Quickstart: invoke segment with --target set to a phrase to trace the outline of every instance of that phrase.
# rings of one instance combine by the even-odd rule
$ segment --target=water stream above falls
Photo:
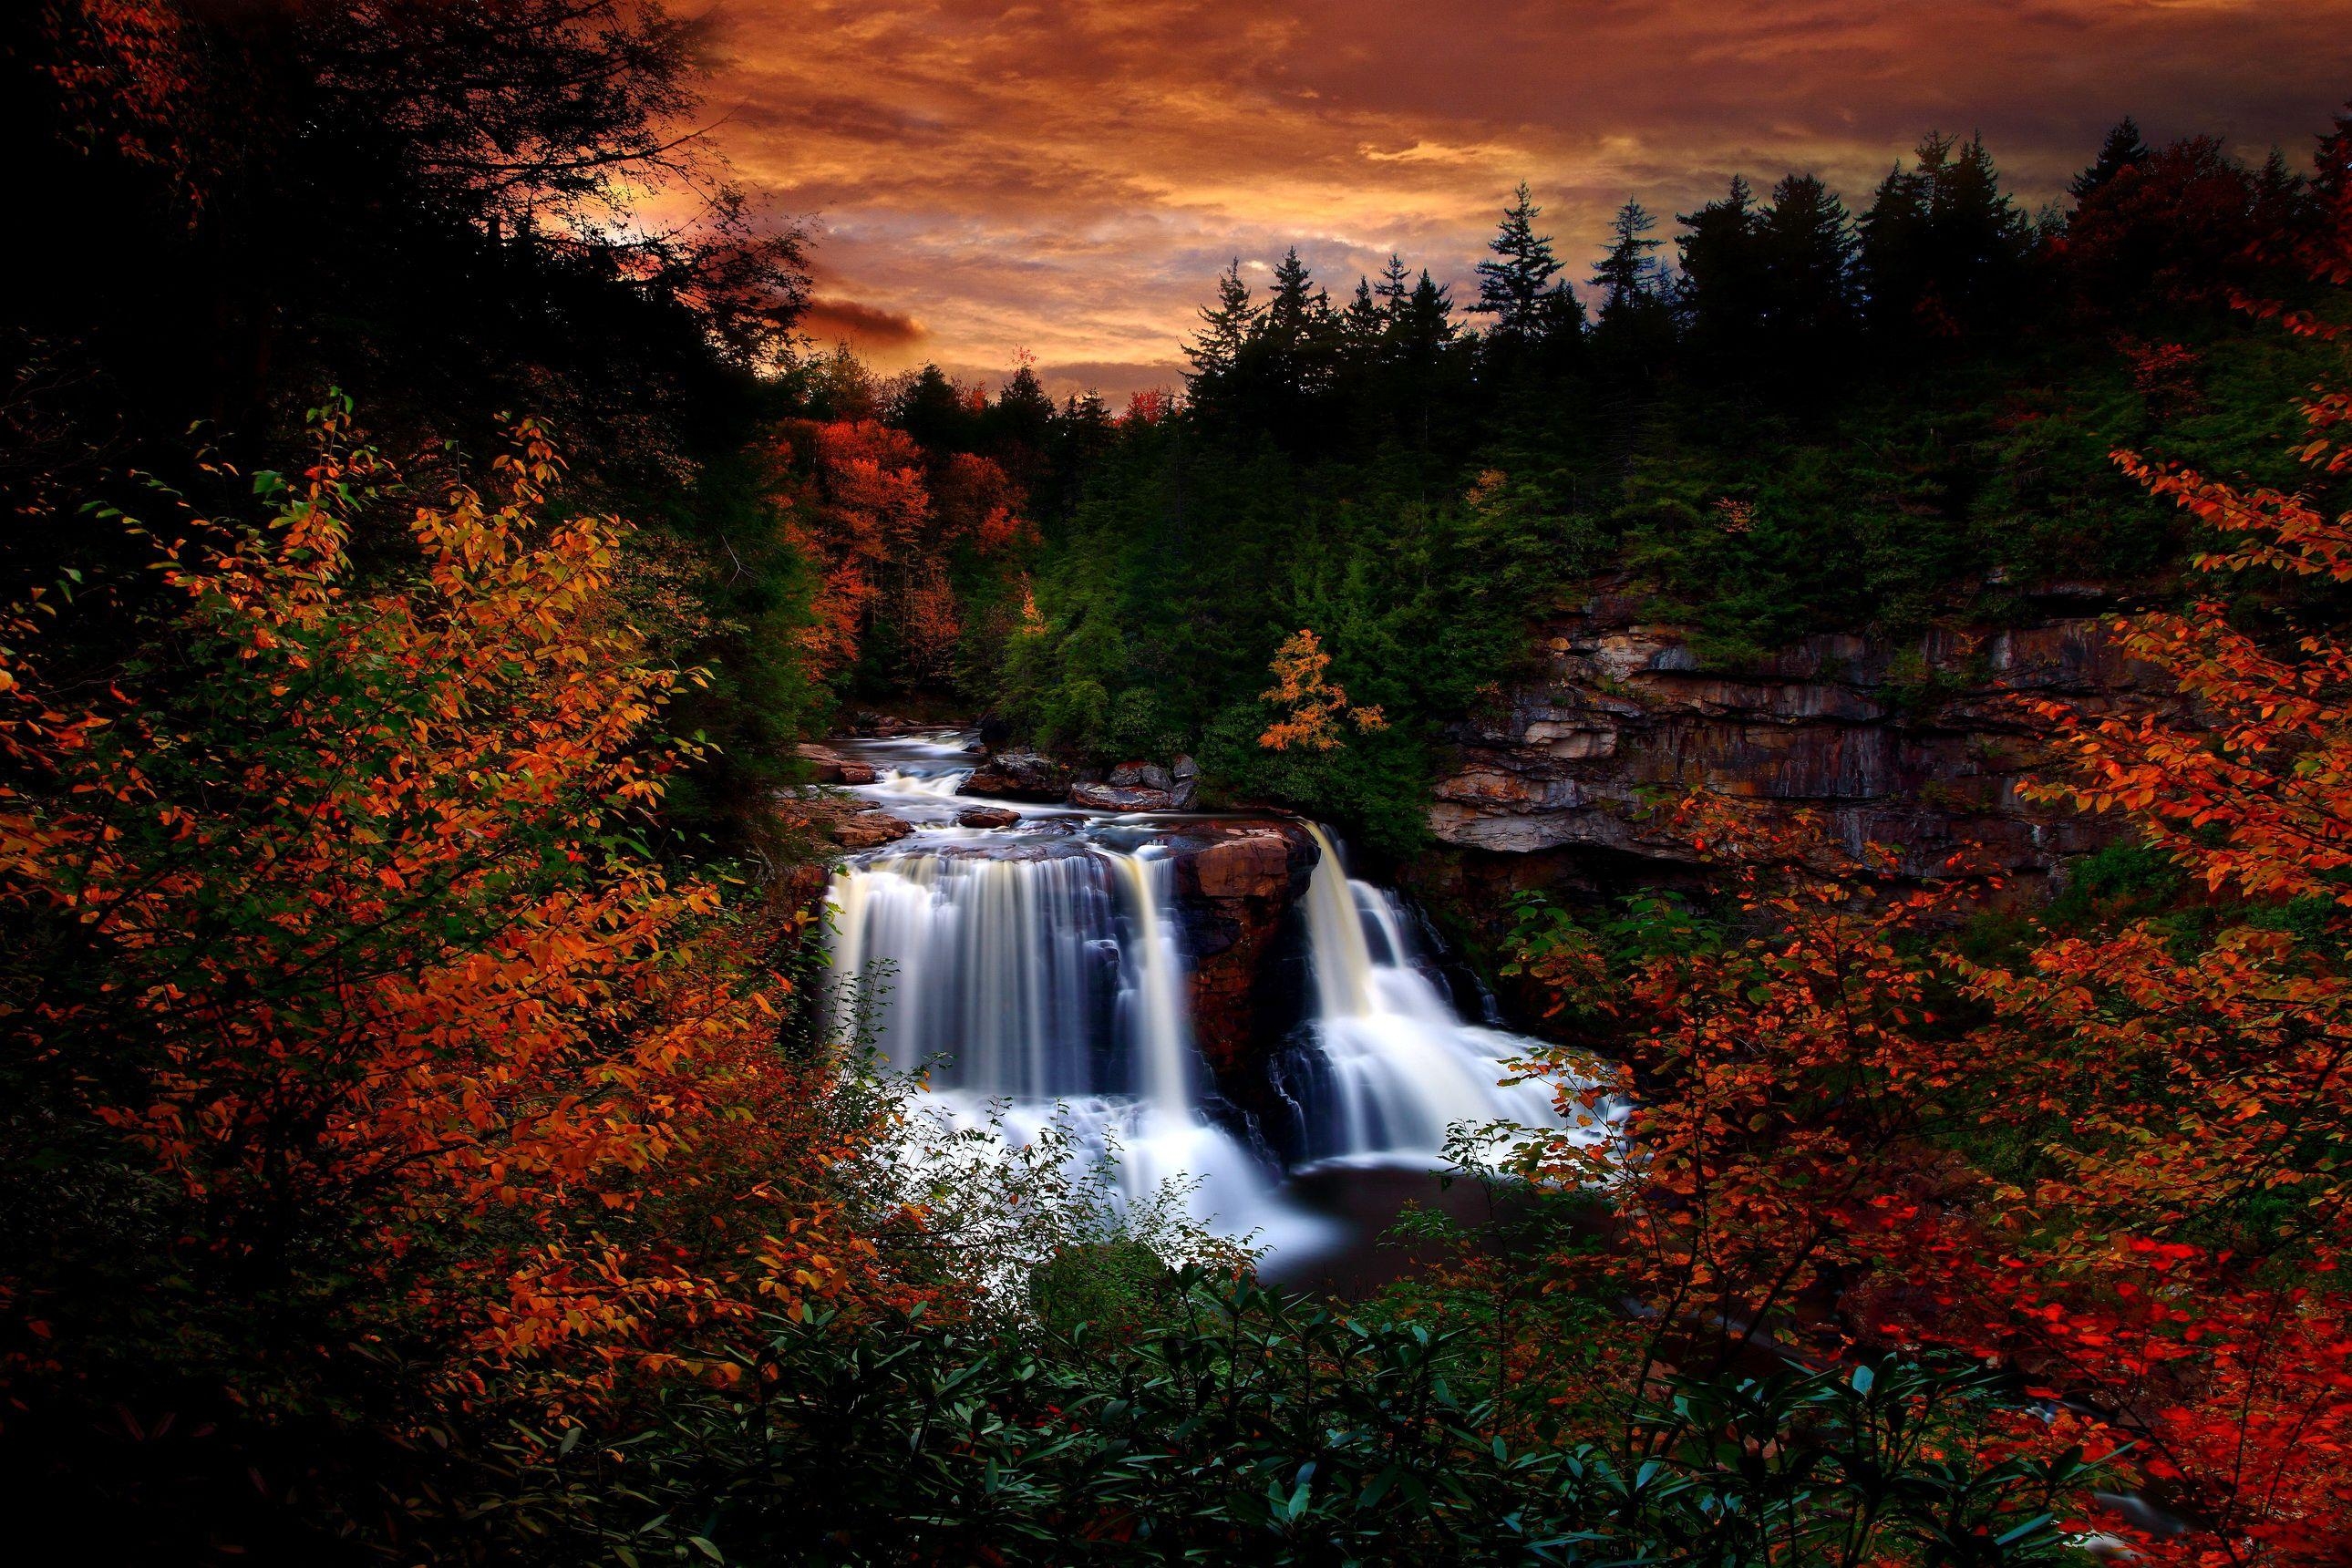
[[[1265,1061],[1229,1066],[1221,1085],[1195,1039],[1186,919],[1174,872],[1189,832],[1229,826],[1233,820],[1190,814],[1118,815],[1051,805],[1015,805],[1012,827],[960,827],[958,786],[976,763],[961,733],[932,737],[835,742],[837,750],[876,767],[876,782],[851,790],[915,826],[911,837],[852,856],[832,883],[834,1000],[898,1069],[929,1068],[930,1096],[948,1121],[970,1127],[1000,1116],[1006,1137],[1027,1140],[1058,1115],[1084,1156],[1113,1152],[1121,1190],[1139,1194],[1172,1177],[1191,1178],[1192,1212],[1222,1234],[1255,1234],[1274,1272],[1297,1274],[1349,1250],[1407,1195],[1433,1195],[1449,1127],[1463,1124],[1557,1125],[1549,1087],[1502,1081],[1531,1041],[1464,1019],[1406,908],[1389,891],[1349,878],[1331,837],[1309,825],[1318,858],[1291,925],[1310,974],[1286,1047]],[[1230,1079],[1237,1071],[1260,1075],[1240,1096]]]

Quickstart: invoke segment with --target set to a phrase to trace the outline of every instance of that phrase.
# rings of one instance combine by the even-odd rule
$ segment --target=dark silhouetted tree
[[[1223,396],[1240,368],[1243,356],[1262,310],[1241,275],[1238,257],[1219,278],[1216,301],[1199,310],[1203,325],[1183,350],[1192,365],[1190,378],[1195,401],[1207,405]]]
[[[1674,346],[1675,323],[1666,272],[1653,254],[1664,243],[1652,237],[1657,222],[1637,200],[1628,200],[1612,221],[1612,242],[1591,282],[1601,298],[1593,334],[1596,347],[1604,350],[1616,363],[1651,370]]]
[[[1532,202],[1528,185],[1520,184],[1489,247],[1494,258],[1478,263],[1479,299],[1471,310],[1494,321],[1486,335],[1490,361],[1506,371],[1556,360],[1561,351],[1581,339],[1586,322],[1583,309],[1559,275],[1562,269],[1549,236],[1538,235],[1533,226],[1542,209]]]
[[[1916,148],[1915,168],[1894,167],[1862,222],[1862,258],[1870,323],[1883,337],[1895,342],[1972,335],[2011,323],[2034,235],[2032,226],[2000,186],[1997,171],[1979,136],[1963,143],[1953,137],[1931,132]]]
[[[1762,350],[1778,373],[1808,380],[1832,370],[1851,352],[1858,326],[1857,239],[1853,220],[1839,198],[1813,175],[1790,175],[1774,187],[1772,205],[1764,213],[1760,234],[1765,270]]]
[[[1677,219],[1686,231],[1676,239],[1682,279],[1681,302],[1687,317],[1692,347],[1701,356],[1718,364],[1740,365],[1753,356],[1763,317],[1767,282],[1763,238],[1764,218],[1755,206],[1748,181],[1735,174],[1725,195]]]
[[[2126,116],[2109,131],[2094,163],[2074,177],[2068,187],[2077,204],[2114,182],[2119,176],[2144,164],[2151,155],[2134,120]]]

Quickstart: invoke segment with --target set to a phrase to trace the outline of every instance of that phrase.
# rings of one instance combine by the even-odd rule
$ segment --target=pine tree
[[[1863,265],[1872,323],[1894,339],[1917,335],[1957,337],[2003,324],[2012,313],[2036,231],[1999,184],[1998,173],[1979,136],[1961,143],[1957,138],[1931,132],[1916,149],[1916,168],[1906,171],[1899,163],[1883,184],[1863,224]]]
[[[1651,255],[1664,242],[1649,237],[1657,225],[1654,217],[1636,200],[1628,199],[1612,223],[1612,243],[1590,282],[1602,294],[1600,321],[1603,324],[1656,302],[1661,298],[1663,280],[1658,264]]]
[[[1750,353],[1763,316],[1766,282],[1762,239],[1764,216],[1754,207],[1751,190],[1744,178],[1734,175],[1725,196],[1677,219],[1686,231],[1676,240],[1683,280],[1681,302],[1689,319],[1693,343],[1701,353],[1719,360],[1739,360]]]
[[[967,404],[965,390],[935,364],[927,363],[894,401],[890,421],[931,452],[940,454],[970,451],[976,423]]]
[[[1841,353],[1857,321],[1857,240],[1853,220],[1839,198],[1816,176],[1790,174],[1774,187],[1772,205],[1761,216],[1760,241],[1765,273],[1763,315],[1768,351],[1779,361],[1819,363]]]
[[[1316,283],[1294,246],[1275,267],[1271,292],[1251,338],[1260,369],[1276,400],[1286,405],[1324,389],[1333,378],[1339,355],[1341,327],[1325,291]]]
[[[1505,211],[1496,237],[1488,245],[1495,258],[1476,265],[1481,294],[1472,311],[1494,317],[1496,335],[1529,340],[1540,337],[1548,325],[1545,300],[1559,287],[1554,282],[1561,269],[1549,237],[1536,235],[1533,225],[1542,209],[1532,203],[1528,185],[1522,182],[1516,189],[1514,203]]]
[[[1390,312],[1381,304],[1369,279],[1360,277],[1357,289],[1340,318],[1341,336],[1347,357],[1352,363],[1368,363],[1379,358],[1390,322]]]
[[[988,450],[1026,484],[1036,481],[1056,411],[1024,350],[1023,357],[982,419]]]
[[[1861,221],[1861,260],[1869,315],[1874,326],[1885,331],[1896,331],[1906,326],[1925,288],[1924,261],[1929,237],[1930,180],[1921,171],[1907,169],[1899,160],[1875,190],[1873,201]]]
[[[1416,352],[1412,357],[1434,357],[1435,353],[1454,341],[1459,331],[1453,320],[1454,304],[1448,288],[1435,284],[1429,271],[1423,268],[1410,294],[1404,298],[1395,314],[1399,336]]]
[[[1219,279],[1217,302],[1200,310],[1204,328],[1183,349],[1193,368],[1191,374],[1197,395],[1213,392],[1234,374],[1264,307],[1254,302],[1251,291],[1241,277],[1239,258],[1235,258]]]
[[[1264,315],[1264,329],[1270,332],[1302,335],[1308,331],[1318,317],[1328,310],[1328,296],[1317,284],[1294,246],[1274,268],[1272,290]]]
[[[2110,184],[2126,170],[2136,169],[2146,163],[2150,154],[2133,119],[2126,116],[2109,131],[2094,163],[2077,174],[2070,184],[2070,192],[2078,205],[2086,197]]]

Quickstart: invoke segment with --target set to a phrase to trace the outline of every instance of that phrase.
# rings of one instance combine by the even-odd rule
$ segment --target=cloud
[[[822,343],[843,340],[864,350],[897,350],[909,347],[922,341],[927,334],[921,323],[910,315],[845,299],[818,296],[811,299],[802,320],[802,330]]]
[[[1183,384],[1182,363],[1172,358],[1153,362],[1078,362],[1038,366],[1037,373],[1045,388],[1057,398],[1090,391],[1097,394],[1115,410],[1123,407],[1127,397],[1135,392],[1159,389],[1180,390]]]
[[[895,365],[926,353],[954,363],[1005,366],[1024,347],[1047,366],[1171,368],[1216,274],[1232,258],[1265,264],[1293,244],[1337,294],[1396,250],[1462,292],[1511,185],[1528,180],[1574,275],[1588,270],[1610,212],[1633,195],[1661,215],[1689,210],[1740,171],[1763,188],[1789,170],[1818,171],[1855,205],[1925,130],[1980,131],[2029,205],[2055,196],[2116,117],[2132,112],[2152,137],[2212,130],[2254,157],[2278,141],[2300,156],[2352,83],[2352,0],[1794,0],[1730,7],[1711,0],[1498,0],[1439,19],[1421,0],[730,0],[727,65],[711,95],[721,146],[774,210],[814,218],[826,290],[908,330],[858,338]]]

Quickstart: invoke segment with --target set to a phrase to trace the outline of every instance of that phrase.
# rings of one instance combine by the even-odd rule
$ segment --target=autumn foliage
[[[2183,906],[2083,928],[2034,927],[2005,952],[1972,955],[1954,942],[1965,883],[1906,891],[1807,829],[1701,795],[1671,824],[1698,858],[1725,865],[1738,893],[1722,924],[1643,931],[1630,956],[1567,928],[1531,942],[1526,963],[1612,1031],[1633,1105],[1616,1146],[1555,1138],[1529,1152],[1530,1168],[1556,1187],[1597,1182],[1609,1196],[1605,1247],[1556,1257],[1553,1269],[1624,1289],[1642,1308],[1581,1397],[1606,1403],[1666,1367],[1731,1363],[1765,1343],[1832,1355],[1887,1343],[1947,1347],[1988,1359],[2019,1379],[2018,1415],[1970,1438],[1991,1451],[2088,1454],[2155,1510],[2123,1513],[2078,1498],[2077,1522],[2126,1536],[2149,1559],[2205,1564],[2339,1563],[2352,1552],[2352,1301],[2340,1275],[2352,1237],[2346,1110],[2352,1099],[2352,658],[2330,614],[2352,572],[2352,518],[2321,499],[2351,467],[2341,384],[2315,387],[2303,404],[2307,490],[2250,488],[2123,451],[2120,469],[2196,520],[2209,543],[2191,562],[2205,585],[2186,605],[2116,621],[2119,647],[2172,682],[2172,701],[2116,713],[2019,700],[2053,742],[2045,798],[2111,821],[2182,875]],[[2327,337],[2328,323],[2272,310],[2288,331]]]
[[[1323,650],[1318,635],[1309,627],[1286,637],[1276,651],[1271,666],[1276,684],[1261,694],[1261,700],[1280,710],[1279,714],[1258,739],[1260,747],[1278,751],[1295,748],[1328,752],[1345,744],[1340,725],[1343,721],[1364,733],[1377,732],[1387,726],[1381,707],[1350,704],[1344,688],[1328,679],[1331,656]]]
[[[650,665],[613,599],[624,524],[552,504],[562,463],[544,431],[523,424],[484,486],[406,475],[356,440],[343,405],[328,405],[303,471],[253,479],[271,515],[256,527],[188,513],[126,526],[151,540],[165,602],[151,638],[111,684],[89,681],[50,640],[51,595],[10,614],[0,671],[0,906],[10,934],[0,978],[0,1038],[18,1079],[50,1079],[159,1177],[164,1253],[143,1333],[194,1333],[193,1301],[260,1301],[264,1361],[230,1377],[247,1405],[318,1415],[316,1359],[289,1345],[398,1344],[425,1394],[394,1422],[408,1431],[520,1400],[539,1416],[605,1399],[635,1380],[699,1371],[709,1334],[760,1312],[858,1299],[877,1281],[873,1242],[843,1227],[824,1175],[868,1131],[833,1102],[829,1062],[785,1057],[777,1025],[791,986],[770,968],[792,931],[729,909],[716,882],[673,875],[643,844],[667,773],[694,750],[658,732],[661,710],[684,675]],[[36,1276],[0,1282],[18,1392],[95,1373],[107,1330]],[[355,564],[353,530],[405,513],[395,566]]]
[[[779,496],[788,508],[787,537],[814,563],[821,578],[803,644],[813,673],[827,678],[847,670],[864,656],[879,656],[894,677],[916,685],[941,685],[952,672],[966,611],[952,577],[959,564],[1000,563],[1034,532],[1020,514],[1020,490],[993,460],[970,454],[929,452],[902,430],[860,420],[785,422],[776,435],[772,454]]]

